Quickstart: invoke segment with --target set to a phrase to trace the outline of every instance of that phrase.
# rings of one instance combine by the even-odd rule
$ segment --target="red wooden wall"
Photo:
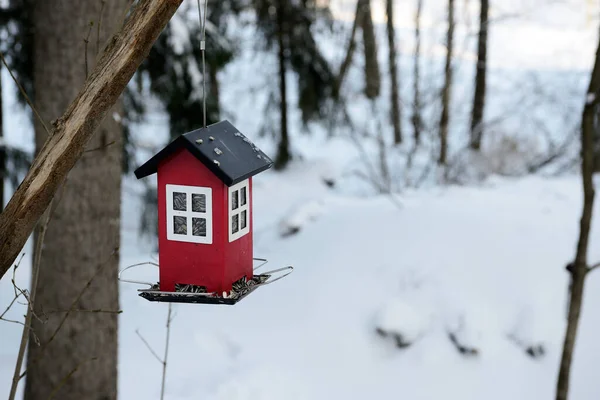
[[[231,290],[231,284],[244,276],[251,279],[253,270],[252,233],[253,222],[252,213],[252,183],[250,178],[249,196],[250,200],[249,217],[250,233],[229,244],[228,197],[228,187],[189,152],[184,148],[161,162],[158,169],[158,198],[160,291],[175,291],[175,283],[205,286],[209,292],[215,291],[219,293]],[[191,243],[167,240],[166,207],[166,184],[207,187],[212,188],[213,232],[213,244]]]

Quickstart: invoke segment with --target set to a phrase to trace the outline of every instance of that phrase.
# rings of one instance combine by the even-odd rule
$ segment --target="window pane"
[[[202,212],[202,213],[206,212],[206,195],[202,194],[192,194],[192,211],[195,212]]]
[[[246,220],[247,214],[246,216],[247,212],[245,209],[241,214],[240,217],[240,229],[242,229],[246,228],[247,224]]]
[[[173,219],[174,225],[173,223],[174,228],[174,232],[175,234],[179,234],[186,235],[187,233],[187,219],[186,217],[178,216],[174,216]]]
[[[239,195],[239,191],[235,190],[237,191],[232,192],[232,210],[233,210],[237,209],[239,205],[238,201]]]
[[[247,200],[246,199],[246,192],[247,188],[246,187],[242,187],[240,191],[240,204],[243,205],[241,206],[246,205]]]
[[[185,211],[187,210],[186,205],[186,193],[178,192],[173,192],[173,209],[177,211]]]
[[[204,218],[192,218],[192,235],[195,236],[200,236],[205,237],[206,235],[206,219]]]
[[[232,218],[232,233],[237,233],[239,230],[239,214],[235,214]]]

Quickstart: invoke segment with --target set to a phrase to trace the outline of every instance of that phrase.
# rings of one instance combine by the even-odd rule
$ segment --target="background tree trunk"
[[[352,61],[356,47],[356,32],[358,28],[362,22],[363,6],[364,2],[361,0],[357,0],[357,3],[355,15],[347,48],[344,59],[342,62],[335,84],[334,89],[335,94],[333,95],[337,98],[340,93],[341,87],[346,76]]]
[[[291,158],[289,146],[287,111],[287,97],[286,74],[286,55],[285,32],[285,4],[287,0],[279,0],[277,12],[277,29],[278,51],[280,94],[280,116],[281,120],[280,133],[280,140],[277,155],[274,164],[274,168],[278,170],[284,169]]]
[[[413,85],[413,114],[411,119],[413,127],[413,133],[415,144],[417,147],[420,143],[422,124],[421,108],[422,110],[420,91],[420,54],[421,38],[420,23],[423,0],[417,0],[417,4],[415,18],[415,48],[413,74],[414,78]]]
[[[63,191],[59,190],[56,208],[48,226],[40,267],[35,310],[39,313],[60,310],[48,314],[48,321],[43,324],[34,319],[33,328],[43,346],[29,345],[25,400],[46,399],[56,389],[55,397],[62,399],[117,399],[117,314],[108,313],[72,312],[52,342],[48,341],[74,300],[102,264],[102,270],[94,280],[77,305],[78,309],[117,310],[119,306],[118,295],[118,257],[110,256],[119,245],[120,232],[121,139],[122,129],[111,116],[120,109],[116,105],[88,143],[88,148],[99,149],[84,154],[71,171]],[[91,72],[95,62],[96,28],[103,8],[100,43],[102,47],[117,28],[128,2],[121,0],[107,0],[103,6],[101,1],[37,0],[34,7],[34,80],[37,108],[46,122],[58,118],[77,95],[86,78],[84,40],[88,35],[91,20],[95,22],[87,52],[88,65]],[[36,145],[38,152],[46,139],[46,133],[36,120]]]
[[[452,80],[452,68],[453,46],[454,24],[455,26],[454,15],[454,0],[448,0],[448,20],[447,41],[446,45],[447,49],[447,53],[445,65],[444,84],[442,91],[442,109],[439,128],[440,134],[440,151],[438,163],[442,165],[445,165],[447,161],[448,133],[449,115]]]
[[[216,114],[215,117],[216,120],[220,120],[220,90],[218,78],[218,68],[214,66],[207,68],[208,80],[210,82],[209,91],[210,98],[213,103],[216,104],[215,111]]]
[[[394,143],[398,144],[402,142],[401,122],[401,112],[399,100],[398,85],[397,55],[395,45],[394,11],[393,6],[394,0],[386,0],[387,32],[389,52],[389,64],[391,83],[391,111],[390,115],[394,131]]]
[[[380,82],[380,74],[377,56],[377,41],[372,20],[372,14],[370,0],[360,0],[361,3],[362,15],[361,27],[363,32],[363,40],[365,60],[365,82],[366,84],[365,93],[368,99],[374,99],[379,96],[381,83]]]
[[[3,119],[3,107],[2,84],[2,74],[3,66],[0,62],[0,143],[0,207],[0,213],[4,208],[4,199],[5,195],[4,191],[6,162],[6,143],[4,143],[3,128],[4,128]]]
[[[596,172],[600,172],[600,129],[595,129],[595,152],[594,171]]]
[[[480,0],[480,22],[478,40],[478,57],[476,69],[475,84],[475,88],[471,120],[471,129],[470,148],[477,151],[481,149],[481,143],[483,135],[483,118],[485,102],[487,59],[488,14],[489,4],[489,0]]]
[[[587,255],[595,194],[593,180],[594,158],[594,134],[597,123],[598,108],[600,103],[600,38],[599,40],[595,63],[588,88],[581,124],[581,166],[583,190],[584,197],[582,215],[580,221],[580,233],[576,253],[575,261],[568,266],[571,277],[570,296],[566,330],[557,384],[556,400],[568,400],[569,384],[573,353],[575,346],[583,298],[585,278],[590,270],[587,259]]]

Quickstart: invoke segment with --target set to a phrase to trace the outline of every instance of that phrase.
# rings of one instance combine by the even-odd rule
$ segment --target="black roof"
[[[156,173],[160,162],[181,148],[185,148],[200,161],[222,181],[228,186],[233,185],[270,168],[273,164],[272,160],[241,133],[229,121],[222,121],[211,125],[179,136],[144,164],[135,170],[135,175],[139,179]]]

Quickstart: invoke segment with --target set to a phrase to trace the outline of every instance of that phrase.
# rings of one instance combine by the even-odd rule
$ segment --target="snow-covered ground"
[[[290,118],[294,149],[305,161],[295,161],[285,173],[265,172],[255,179],[255,256],[268,258],[272,268],[293,264],[295,272],[284,280],[260,289],[235,306],[174,305],[166,394],[168,400],[237,400],[406,398],[411,399],[549,399],[554,392],[565,321],[568,278],[564,268],[574,255],[581,204],[581,190],[578,176],[546,177],[536,176],[519,179],[491,177],[477,186],[405,188],[397,195],[375,195],[369,185],[351,175],[354,169],[365,171],[364,158],[378,156],[372,142],[363,137],[358,145],[342,135],[329,140],[324,126],[313,126],[313,136],[301,134],[298,113],[291,100]],[[510,0],[491,12],[499,18],[516,9],[521,16],[497,24],[492,36],[487,119],[507,113],[499,130],[528,136],[544,120],[551,134],[562,138],[566,129],[576,125],[595,45],[597,20],[586,21],[587,14],[596,14],[597,6],[583,0],[552,3],[540,15],[520,12],[545,2]],[[119,396],[123,399],[153,399],[159,397],[161,367],[136,334],[137,329],[161,355],[165,338],[167,305],[148,302],[137,296],[136,286],[121,284]],[[273,139],[256,135],[267,117],[261,118],[275,64],[272,58],[255,55],[254,37],[243,32],[242,53],[221,75],[225,116],[273,156]],[[600,399],[597,365],[600,354],[600,274],[589,276],[572,374],[572,399]],[[155,258],[153,243],[138,236],[141,185],[129,177],[124,181],[121,267]],[[424,27],[431,43],[424,45],[424,92],[435,91],[445,0],[428,1]],[[473,38],[457,63],[457,80],[451,136],[456,150],[465,140],[472,67],[469,51]],[[387,110],[386,78],[377,114],[360,97],[361,68],[359,59],[349,78],[350,112],[358,127],[377,119],[384,121]],[[22,327],[0,322],[0,396],[7,394]],[[404,98],[410,99],[412,2],[397,2]],[[5,115],[9,115],[5,132],[8,142],[32,150],[31,124],[11,99],[10,85],[5,85]],[[160,146],[168,136],[165,118],[154,113],[135,133],[135,140]],[[590,248],[590,261],[600,261],[600,206],[597,201]],[[339,60],[345,37],[322,41],[331,60]],[[10,279],[0,280],[0,313],[13,297]],[[27,255],[16,274],[18,284],[27,287],[31,260]],[[158,271],[150,267],[140,269],[136,278],[156,281]],[[5,317],[21,320],[25,307],[18,304]],[[471,18],[476,22],[476,1],[470,0]],[[546,97],[525,96],[543,87]],[[290,98],[295,97],[295,78],[290,76]],[[432,105],[427,120],[436,121],[437,109]],[[387,51],[383,43],[379,56],[384,63]],[[538,353],[542,347],[544,355],[533,358],[526,351]],[[377,6],[375,22],[383,22]],[[336,181],[332,189],[323,181]],[[150,154],[138,154],[140,162]]]
[[[385,196],[366,199],[340,195],[323,185],[319,165],[295,165],[288,174],[269,172],[258,177],[254,199],[256,240],[255,255],[269,258],[272,267],[293,264],[295,272],[283,280],[255,292],[236,306],[175,305],[167,377],[167,399],[279,399],[382,398],[397,395],[411,399],[532,399],[550,398],[553,393],[565,320],[567,276],[563,266],[573,258],[581,200],[579,182],[576,176],[550,179],[535,177],[517,180],[493,179],[478,188],[443,188],[405,192],[396,202]],[[159,397],[161,367],[134,332],[138,329],[160,354],[164,345],[167,305],[148,302],[137,296],[136,286],[122,283],[120,329],[120,397],[126,399]],[[573,399],[594,400],[600,397],[600,384],[595,378],[600,349],[598,338],[600,327],[600,275],[590,275],[573,370]],[[137,238],[136,228],[139,199],[124,193],[122,266],[153,259],[152,247]],[[0,387],[8,388],[21,327],[3,322],[0,352]],[[302,228],[297,234],[281,239],[276,224],[290,217]],[[404,335],[412,344],[405,348],[397,348],[394,339],[376,334],[377,327]],[[600,224],[595,222],[589,258],[600,261]],[[462,346],[476,349],[477,356],[462,356],[449,338],[451,333]],[[1,281],[0,302],[4,305],[11,297],[9,281]],[[546,355],[535,359],[526,354],[526,347],[542,345]],[[150,267],[138,276],[157,280],[157,271]],[[17,280],[26,282],[26,264]],[[10,314],[17,319],[23,311],[22,306]],[[134,182],[125,185],[135,191]]]

